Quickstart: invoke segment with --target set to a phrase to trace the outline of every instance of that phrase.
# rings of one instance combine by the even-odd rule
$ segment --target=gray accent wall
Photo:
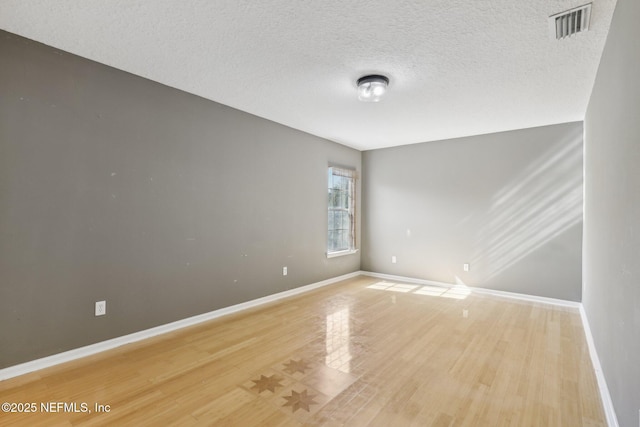
[[[573,123],[368,151],[363,153],[363,223],[362,270],[430,280],[575,301],[581,301],[582,208],[583,204],[583,123]],[[470,272],[462,271],[465,263],[470,263]],[[396,256],[397,263],[392,263],[392,256]]]
[[[635,427],[639,425],[640,395],[640,49],[638,45],[640,38],[640,2],[636,0],[618,0],[585,119],[585,186],[584,279],[583,302],[604,376],[610,392],[620,427]]]
[[[327,167],[332,163],[361,170],[361,152],[7,33],[0,32],[0,285],[0,368],[68,350],[359,270],[360,254],[326,259]],[[107,300],[107,316],[94,318],[94,301]],[[288,266],[288,276],[282,277],[282,266]]]

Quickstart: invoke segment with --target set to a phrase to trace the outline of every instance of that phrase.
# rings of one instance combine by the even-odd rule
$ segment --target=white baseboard
[[[567,307],[577,308],[581,307],[581,303],[573,301],[523,294],[476,287],[470,287],[422,279],[393,275],[362,271],[362,274],[372,277],[381,278],[387,280],[400,281],[404,282],[452,288],[463,288],[473,293],[497,296],[507,298]]]
[[[619,427],[613,404],[600,363],[586,313],[582,304],[580,306],[580,313],[590,355],[594,369],[602,402],[607,422],[609,427]]]
[[[121,346],[194,325],[226,315],[303,293],[347,279],[359,276],[362,272],[358,271],[343,275],[260,298],[209,312],[137,332],[53,355],[5,368],[0,370],[0,381],[18,376],[91,355]]]

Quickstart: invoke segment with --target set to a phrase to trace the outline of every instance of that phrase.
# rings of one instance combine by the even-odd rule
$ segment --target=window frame
[[[353,254],[358,252],[356,236],[357,222],[356,208],[357,202],[357,170],[334,166],[329,166],[327,187],[328,191],[327,204],[327,230],[326,257],[330,258]],[[349,219],[348,238],[348,247],[335,250],[330,249],[332,240],[330,237],[331,233],[342,229],[335,228],[335,215],[334,218],[334,227],[330,229],[332,216],[337,209],[347,214]],[[346,208],[331,203],[332,195],[332,190],[345,191],[345,190],[336,189],[333,185],[333,177],[338,177],[347,178],[347,186],[346,190],[347,204]]]

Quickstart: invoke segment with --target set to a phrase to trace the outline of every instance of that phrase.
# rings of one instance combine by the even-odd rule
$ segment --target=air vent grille
[[[589,26],[591,11],[591,3],[562,12],[549,17],[549,26],[552,37],[558,40],[563,39],[588,30]]]

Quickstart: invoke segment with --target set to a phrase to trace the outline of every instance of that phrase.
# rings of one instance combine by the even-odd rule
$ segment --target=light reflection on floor
[[[445,287],[430,285],[420,285],[402,284],[383,281],[367,286],[367,288],[392,292],[411,293],[418,295],[435,296],[445,298],[458,299],[462,300],[467,298],[467,296],[471,294],[471,290],[467,287],[459,286]]]
[[[350,312],[348,307],[326,316],[326,353],[325,362],[326,366],[339,370],[346,373],[350,373],[350,361],[352,357],[349,346],[350,340]]]

